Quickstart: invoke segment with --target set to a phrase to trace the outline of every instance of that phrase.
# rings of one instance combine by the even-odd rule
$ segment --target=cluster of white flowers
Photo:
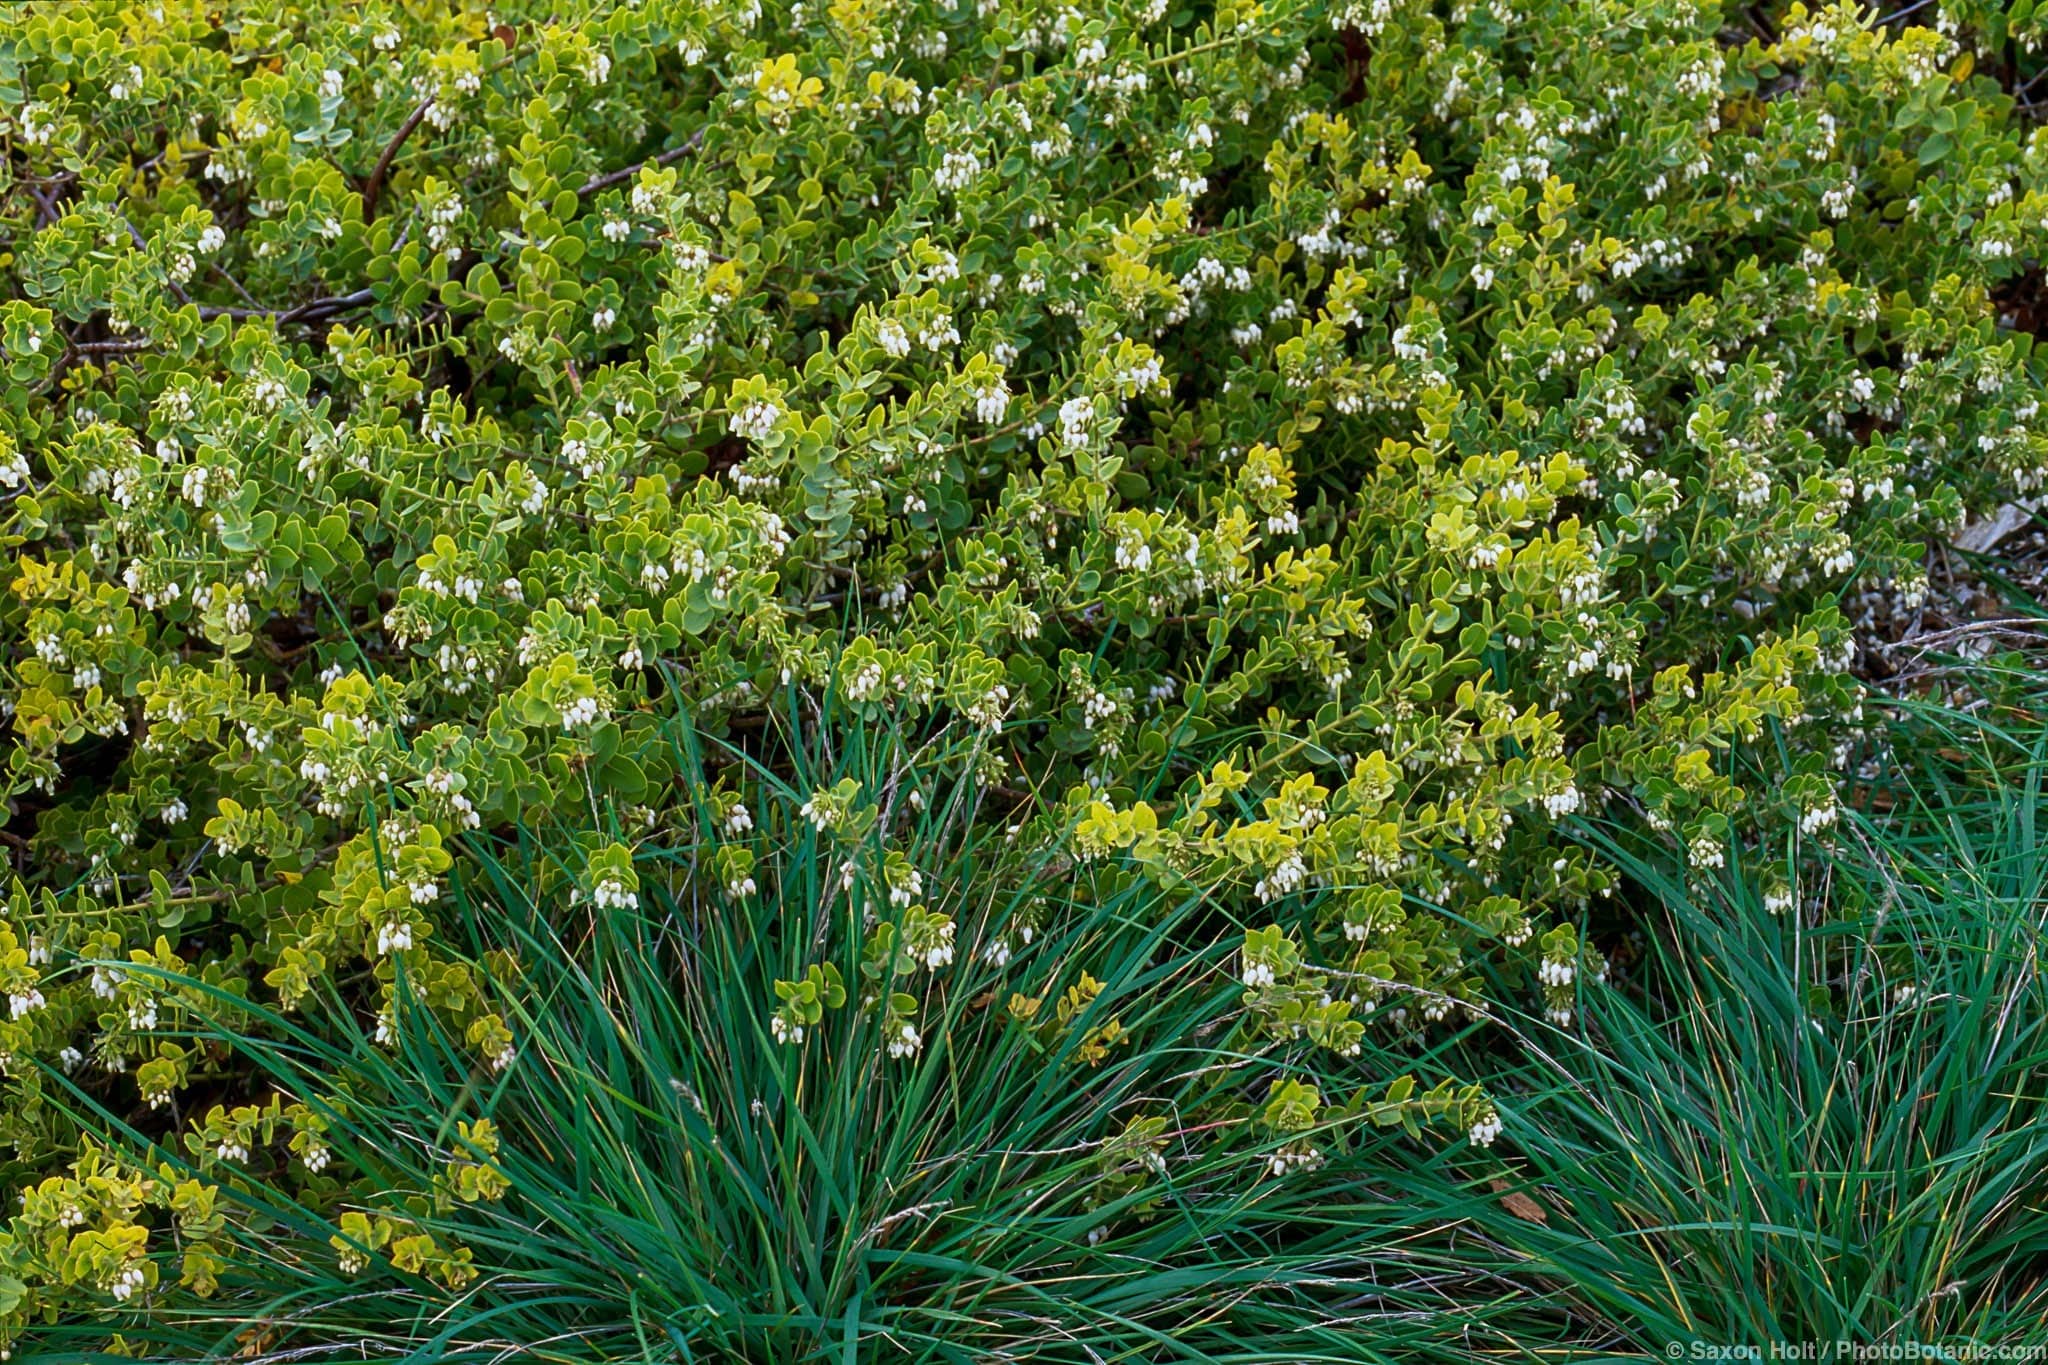
[[[1325,1158],[1321,1150],[1313,1145],[1303,1142],[1290,1144],[1268,1155],[1265,1168],[1272,1177],[1281,1178],[1295,1172],[1308,1172],[1316,1170],[1324,1164]]]
[[[1195,296],[1219,285],[1231,291],[1241,293],[1249,291],[1253,286],[1254,281],[1249,269],[1242,265],[1226,266],[1216,257],[1205,254],[1197,259],[1196,263],[1180,277],[1179,284],[1184,292]]]
[[[116,1302],[126,1302],[142,1291],[146,1283],[146,1275],[140,1264],[131,1261],[123,1266],[104,1287]]]
[[[869,659],[863,662],[846,681],[844,693],[848,701],[861,702],[871,700],[879,695],[884,681],[884,670],[879,660]]]
[[[968,705],[966,712],[968,719],[985,731],[992,733],[1001,730],[1009,704],[1011,694],[1005,684],[997,684]]]
[[[1071,449],[1082,449],[1088,445],[1090,438],[1090,428],[1094,420],[1094,400],[1086,395],[1079,395],[1063,402],[1058,413],[1062,444]]]
[[[1115,717],[1119,709],[1116,698],[1108,692],[1083,683],[1078,690],[1082,706],[1084,728],[1092,731]]]
[[[598,909],[638,909],[639,898],[636,892],[617,878],[608,876],[597,882],[591,893],[591,901]]]
[[[1845,534],[1836,531],[1825,534],[1816,541],[1815,554],[1821,574],[1832,577],[1846,574],[1855,566],[1856,558],[1853,545]]]
[[[449,190],[425,199],[421,206],[421,213],[427,225],[427,239],[429,246],[437,252],[452,247],[455,226],[465,213],[465,203],[459,195]]]
[[[982,173],[983,165],[978,155],[971,148],[946,151],[933,175],[933,183],[939,190],[955,193],[971,184]]]
[[[30,101],[22,107],[19,117],[19,127],[21,139],[27,146],[38,147],[48,145],[56,129],[57,111],[41,101]]]
[[[1268,903],[1299,890],[1306,878],[1306,864],[1300,851],[1290,851],[1280,862],[1257,881],[1254,890],[1261,902]]]
[[[887,1051],[891,1058],[901,1060],[915,1057],[922,1048],[922,1039],[915,1027],[905,1022],[887,1040]]]
[[[808,821],[820,832],[828,831],[838,824],[843,815],[838,803],[831,793],[820,791],[807,800],[800,810],[801,816]]]
[[[1118,568],[1142,572],[1150,569],[1152,561],[1152,553],[1142,525],[1134,521],[1127,521],[1119,527],[1115,552],[1115,561]]]
[[[1832,798],[1809,806],[1801,811],[1798,822],[1800,831],[1804,834],[1814,834],[1835,824],[1840,810]]]
[[[109,83],[108,91],[110,99],[116,102],[122,102],[141,92],[144,81],[144,74],[140,66],[131,63],[122,76]]]
[[[689,274],[699,273],[707,269],[712,262],[712,254],[709,249],[700,243],[686,238],[678,238],[671,243],[670,256],[678,269]]]
[[[1011,397],[1009,390],[1002,380],[998,379],[979,388],[974,395],[976,417],[985,424],[994,425],[1000,423],[1007,413]]]
[[[908,868],[898,877],[892,877],[889,882],[888,901],[893,907],[908,907],[923,895],[923,877],[916,868]],[[950,925],[947,931],[950,937]]]
[[[758,443],[772,434],[782,415],[782,409],[775,403],[765,400],[755,400],[731,417],[729,423],[732,433],[739,438]]]

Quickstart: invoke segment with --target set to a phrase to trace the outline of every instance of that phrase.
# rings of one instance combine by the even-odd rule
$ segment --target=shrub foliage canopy
[[[1556,827],[1580,810],[1637,818],[1699,869],[1756,831],[1813,835],[1834,815],[1837,746],[1859,721],[1855,635],[1924,592],[1923,548],[1975,507],[2036,488],[2048,463],[2038,363],[1997,302],[2032,260],[2048,213],[2048,135],[2025,136],[1956,25],[1878,30],[1851,8],[1791,9],[1762,34],[1689,3],[833,0],[829,3],[136,4],[92,0],[0,14],[1,529],[14,560],[0,607],[12,887],[0,939],[0,1137],[30,1191],[0,1239],[0,1325],[132,1310],[154,1296],[210,1293],[235,1256],[231,1190],[272,1181],[337,1221],[304,1255],[463,1283],[470,1253],[424,1230],[428,1208],[505,1196],[490,1118],[467,1114],[435,1191],[388,1198],[324,1142],[344,1086],[274,1097],[207,1028],[358,1025],[396,1047],[417,1013],[460,1042],[485,1094],[521,1064],[516,954],[459,950],[466,852],[533,833],[551,841],[527,885],[474,887],[582,916],[794,900],[793,867],[830,868],[756,1005],[763,1047],[822,1050],[840,1013],[873,1019],[864,1050],[806,1064],[877,1069],[914,1062],[969,981],[1011,1002],[1015,1030],[1061,1027],[1092,1006],[1087,960],[1048,960],[1038,909],[994,919],[927,865],[933,769],[974,793],[947,816],[1087,880],[1140,877],[1208,899],[1207,928],[1174,948],[1242,979],[1242,1004],[1214,1045],[1264,1058],[1219,1080],[1214,1101],[1270,1136],[1246,1181],[1312,1169],[1330,1116],[1430,1122],[1485,1144],[1501,1125],[1487,1096],[1367,1073],[1362,1038],[1421,1039],[1511,993],[1562,1018],[1604,967],[1576,913],[1613,875]],[[882,728],[935,746],[900,770],[818,770],[789,754]],[[1745,791],[1722,758],[1774,727],[1795,775]],[[80,1142],[93,1111],[159,1143],[147,1160]],[[722,758],[686,762],[679,725]]]

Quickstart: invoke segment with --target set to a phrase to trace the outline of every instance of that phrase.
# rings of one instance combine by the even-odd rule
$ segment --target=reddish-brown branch
[[[367,225],[373,218],[386,176],[395,156],[434,104],[434,98],[428,97],[415,108],[383,150],[364,188],[362,198],[362,218]]]
[[[225,318],[238,319],[271,318],[281,325],[319,321],[340,313],[374,302],[374,291],[368,287],[345,295],[322,297],[288,309],[249,308],[222,306],[202,306],[199,311],[202,319]]]
[[[645,167],[666,165],[695,151],[703,140],[705,129],[701,126],[682,144],[640,163],[595,177],[585,182],[577,191],[580,198],[632,179]]]

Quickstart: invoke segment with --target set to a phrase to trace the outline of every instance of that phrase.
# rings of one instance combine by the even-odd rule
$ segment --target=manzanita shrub
[[[2048,217],[2048,141],[1979,68],[2035,41],[2031,5],[1924,9],[1903,29],[1853,7],[1379,0],[915,0],[217,4],[80,0],[0,14],[0,350],[8,589],[0,608],[12,888],[0,940],[0,1129],[25,1198],[0,1242],[4,1328],[212,1289],[230,1255],[224,1192],[261,1179],[351,1214],[348,1235],[294,1253],[464,1282],[469,1258],[412,1226],[428,1196],[383,1200],[321,1140],[331,1096],[274,1094],[198,1025],[243,998],[252,1021],[349,1009],[395,1044],[418,1011],[470,1048],[480,1089],[521,1064],[509,965],[450,951],[450,889],[475,841],[556,830],[558,854],[527,895],[588,916],[663,896],[774,900],[785,863],[757,850],[806,826],[837,869],[838,929],[779,942],[780,986],[757,1004],[763,1047],[820,1048],[829,1011],[874,1012],[874,1050],[814,1063],[882,1071],[927,1047],[957,960],[1026,967],[1034,926],[952,918],[965,899],[905,852],[912,793],[844,778],[782,803],[756,789],[789,766],[765,737],[881,724],[947,737],[944,763],[983,794],[961,816],[1090,868],[1197,890],[1244,989],[1241,1029],[1271,1061],[1233,1079],[1293,1134],[1317,1130],[1323,1095],[1389,1085],[1355,1061],[1366,1029],[1408,1039],[1509,1004],[1568,1021],[1575,992],[1606,973],[1576,914],[1613,876],[1559,830],[1580,811],[1634,821],[1702,870],[1736,837],[1817,835],[1832,819],[1863,614],[1912,610],[1928,546],[1969,511],[2039,487],[2041,366],[2009,316]],[[466,1118],[447,1198],[497,1197],[489,1118]],[[1792,757],[1787,781],[1745,790],[1724,758],[1770,730]],[[1441,1091],[1426,1115],[1483,1145],[1501,1126],[1483,1095]],[[1075,960],[1050,992],[1019,993],[1016,1028],[1043,1027],[1091,966]],[[701,780],[678,758],[678,717],[740,760]],[[1246,1161],[1246,1181],[1311,1178],[1308,1138]],[[142,1157],[105,1145],[119,1131],[158,1142]]]

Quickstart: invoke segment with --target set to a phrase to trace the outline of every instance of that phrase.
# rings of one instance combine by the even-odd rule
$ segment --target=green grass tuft
[[[1540,1222],[1493,1205],[1486,1231],[1568,1301],[1580,1347],[1664,1353],[1671,1344],[1768,1348],[1779,1343],[1921,1344],[1963,1357],[1970,1347],[2048,1341],[2048,990],[2040,971],[2048,876],[2041,817],[2048,739],[1959,712],[1915,705],[1892,751],[1896,764],[1866,788],[1887,810],[1848,816],[1831,852],[1807,845],[1793,859],[1805,892],[1798,913],[1772,916],[1736,866],[1710,889],[1687,883],[1601,839],[1657,904],[1636,982],[1586,994],[1584,1030],[1572,1037],[1531,1024],[1532,1059],[1490,1084],[1526,1092],[1510,1130]]]

